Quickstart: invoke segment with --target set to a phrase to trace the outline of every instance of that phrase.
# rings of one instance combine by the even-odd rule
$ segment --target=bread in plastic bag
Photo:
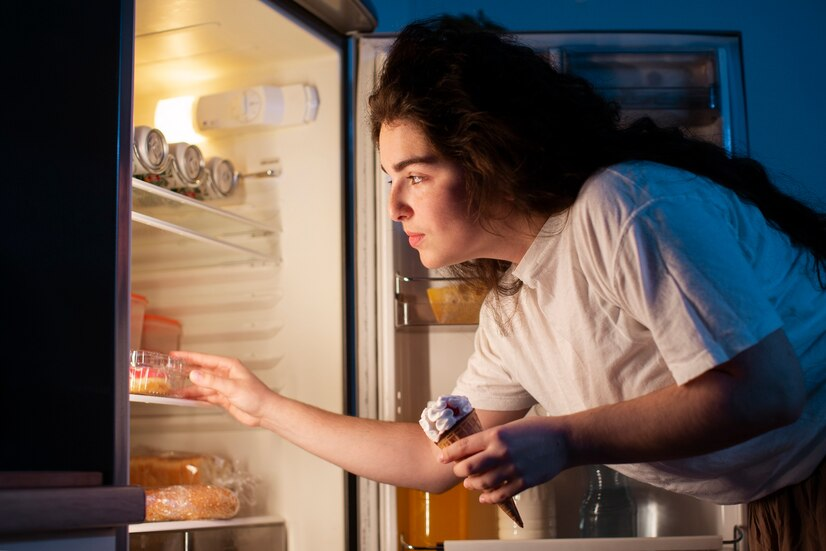
[[[203,484],[175,485],[145,489],[146,499],[146,512],[145,521],[150,522],[184,520],[230,519],[237,515],[240,508],[240,503],[236,493],[226,488]]]
[[[256,488],[261,480],[242,468],[236,462],[216,454],[205,454],[182,451],[162,451],[150,448],[142,447],[133,450],[130,459],[130,483],[149,488],[154,487],[178,485],[209,485],[227,488],[235,493],[243,507],[250,508],[256,504]]]

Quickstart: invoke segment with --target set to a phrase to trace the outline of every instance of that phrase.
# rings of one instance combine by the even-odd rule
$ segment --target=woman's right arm
[[[459,482],[452,471],[452,466],[442,464],[435,460],[439,450],[426,436],[418,424],[380,421],[337,414],[285,397],[272,391],[236,359],[181,351],[175,351],[173,355],[197,367],[190,376],[194,384],[186,390],[186,397],[204,400],[222,407],[246,426],[266,428],[305,450],[354,474],[380,482],[435,492],[444,491]]]

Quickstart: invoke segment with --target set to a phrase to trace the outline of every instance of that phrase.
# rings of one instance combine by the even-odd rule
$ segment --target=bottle
[[[441,494],[397,487],[397,508],[399,533],[406,543],[418,547],[435,547],[448,540],[496,539],[497,515],[498,507],[478,502],[479,493],[467,490],[461,483],[453,488]]]
[[[580,510],[580,533],[582,537],[596,538],[601,537],[636,537],[636,505],[632,497],[625,477],[619,473],[603,465],[591,465],[586,468],[588,475],[588,485]]]
[[[498,514],[498,539],[503,540],[526,539],[546,539],[556,537],[555,489],[552,482],[548,482],[527,489],[518,494],[514,498],[524,524],[521,528],[501,510],[497,506]]]

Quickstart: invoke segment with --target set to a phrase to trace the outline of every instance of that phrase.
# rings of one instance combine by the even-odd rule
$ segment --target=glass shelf
[[[132,179],[132,259],[135,270],[139,272],[255,262],[277,262],[280,258],[277,237],[278,229],[269,224],[245,217],[232,212],[137,179]]]
[[[135,394],[130,394],[129,396],[130,402],[134,402],[173,406],[199,408],[216,408],[213,405],[203,401],[179,398],[158,396]]]
[[[396,274],[395,283],[396,327],[438,325],[473,325],[478,324],[480,309],[484,299],[484,295],[467,286],[461,279],[432,277],[410,277]]]
[[[281,517],[273,516],[253,516],[249,517],[239,517],[227,520],[201,520],[179,521],[151,522],[129,525],[129,533],[166,532],[170,531],[189,530],[209,528],[220,528],[254,526],[283,525],[284,521]]]

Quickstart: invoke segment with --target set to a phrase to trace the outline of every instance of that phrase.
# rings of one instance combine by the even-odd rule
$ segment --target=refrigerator
[[[415,421],[428,398],[449,392],[472,347],[476,313],[451,319],[431,298],[456,283],[422,267],[400,230],[386,215],[387,188],[366,124],[365,102],[393,36],[372,34],[377,16],[367,1],[137,0],[90,6],[15,6],[9,18],[14,27],[4,38],[17,53],[12,71],[24,85],[10,114],[16,139],[7,160],[15,169],[3,239],[10,316],[3,342],[11,368],[1,374],[4,422],[0,469],[0,547],[7,549],[340,549],[372,551],[411,548],[567,549],[618,545],[621,540],[579,539],[578,518],[587,483],[584,469],[570,469],[546,487],[541,507],[554,526],[539,539],[515,531],[464,496],[460,537],[436,542],[416,541],[423,514],[410,504],[437,498],[356,478],[261,429],[247,429],[216,408],[189,401],[130,393],[128,374],[138,296],[147,319],[176,320],[181,348],[239,358],[272,389],[330,411],[384,420]],[[733,151],[748,151],[738,35],[721,33],[521,33],[520,37],[562,70],[583,74],[631,114],[647,113],[664,122],[676,123]],[[248,484],[239,515],[230,520],[143,522],[143,489],[129,482],[130,455],[144,449],[216,455],[227,458]],[[625,481],[636,504],[637,528],[628,548],[733,549],[735,527],[745,521],[741,508],[705,504]],[[139,131],[160,130],[170,150],[174,144],[195,145],[205,160],[231,161],[232,191],[216,195],[160,184],[136,170]],[[172,127],[172,118],[187,120],[193,128]]]

